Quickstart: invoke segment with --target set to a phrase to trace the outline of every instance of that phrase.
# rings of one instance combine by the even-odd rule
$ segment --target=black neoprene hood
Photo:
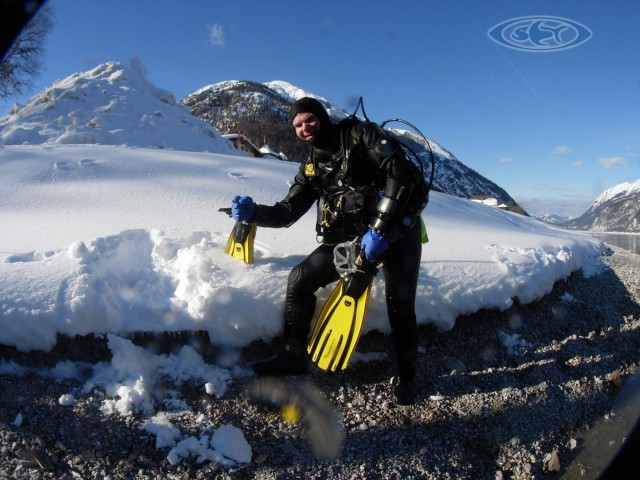
[[[331,123],[329,116],[322,104],[317,99],[309,97],[303,97],[291,105],[289,113],[289,120],[291,124],[297,114],[305,112],[314,114],[320,121],[321,127]]]

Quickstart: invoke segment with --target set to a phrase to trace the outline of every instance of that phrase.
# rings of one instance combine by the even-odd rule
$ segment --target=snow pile
[[[55,83],[35,96],[24,107],[14,106],[10,114],[0,119],[0,145],[78,144],[125,145],[139,147],[166,148],[191,151],[203,151],[234,154],[235,150],[214,128],[190,114],[186,108],[178,103],[170,92],[155,87],[138,72],[112,61],[87,72],[77,73]]]
[[[508,355],[513,356],[520,356],[525,353],[527,349],[532,348],[532,345],[528,344],[518,333],[510,334],[502,331],[498,331],[498,336],[502,344],[506,349]]]
[[[136,150],[133,162],[130,150],[110,147],[62,147],[46,150],[30,147],[13,147],[0,150],[3,210],[0,217],[3,232],[0,286],[3,298],[0,341],[27,349],[52,347],[56,334],[111,333],[156,330],[208,330],[215,342],[241,346],[259,338],[268,339],[279,332],[281,306],[288,270],[315,245],[312,213],[289,230],[259,230],[256,266],[245,267],[224,254],[223,250],[232,222],[215,211],[237,193],[248,193],[269,204],[285,192],[297,166],[276,161],[243,159],[243,166],[231,158],[214,157],[204,162],[201,154]],[[556,281],[590,262],[602,246],[589,236],[561,230],[515,214],[487,208],[453,197],[435,193],[425,215],[431,240],[425,247],[418,302],[419,319],[451,329],[458,315],[489,307],[507,308],[516,297],[525,302],[542,297]],[[383,305],[372,301],[369,327],[387,330]],[[74,157],[94,161],[91,168],[69,161],[74,167],[61,173],[42,171]],[[382,294],[381,282],[373,288],[376,298]],[[167,236],[164,229],[172,230],[179,235]]]
[[[178,389],[166,389],[168,379],[176,388],[187,382],[215,397],[223,396],[232,377],[245,377],[251,375],[250,371],[237,368],[231,370],[207,364],[191,346],[183,346],[177,353],[156,355],[143,348],[135,346],[131,341],[109,334],[108,345],[112,353],[112,362],[93,365],[81,362],[62,361],[49,370],[28,370],[13,363],[0,360],[0,374],[15,375],[37,374],[47,378],[62,379],[75,379],[83,382],[83,386],[61,396],[58,400],[59,405],[72,407],[78,394],[91,394],[101,399],[101,410],[106,415],[117,414],[123,416],[144,415],[144,430],[156,436],[156,449],[167,449],[167,458],[171,464],[180,463],[184,458],[195,457],[198,462],[211,461],[227,466],[251,461],[251,449],[240,429],[231,425],[214,426],[204,414],[198,418],[204,433],[198,437],[184,435],[170,420],[191,409],[180,399]],[[13,423],[16,428],[20,427],[24,418],[22,413],[18,413]],[[162,391],[157,387],[161,381],[163,385]]]
[[[5,234],[0,242],[0,341],[24,350],[52,348],[58,334],[72,335],[166,331],[206,331],[215,344],[239,348],[259,339],[270,340],[282,330],[281,315],[288,271],[316,246],[313,211],[288,230],[258,229],[255,265],[247,266],[223,253],[233,221],[216,210],[238,194],[252,194],[258,202],[271,203],[283,196],[298,166],[276,160],[230,157],[197,153],[103,147],[61,146],[50,148],[20,146],[0,148],[0,203],[0,227]],[[579,269],[597,267],[602,244],[586,234],[565,231],[519,215],[435,192],[424,214],[431,242],[425,245],[416,305],[420,323],[434,323],[445,330],[453,327],[456,317],[485,308],[507,309],[515,298],[528,303],[550,291],[554,282]],[[374,285],[366,330],[388,331],[381,275]],[[326,298],[327,288],[318,297]]]
[[[232,425],[222,425],[210,436],[206,434],[198,438],[193,436],[183,437],[179,430],[171,424],[166,414],[161,413],[148,421],[144,429],[157,436],[156,448],[171,447],[166,459],[173,465],[180,463],[184,458],[195,457],[198,464],[207,461],[218,463],[224,467],[232,466],[238,463],[250,463],[252,456],[252,451],[241,430]]]

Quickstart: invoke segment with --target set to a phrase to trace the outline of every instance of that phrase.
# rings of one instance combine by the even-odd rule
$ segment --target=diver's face
[[[307,112],[301,112],[296,115],[292,124],[298,138],[306,142],[312,142],[320,128],[320,121],[313,113]]]

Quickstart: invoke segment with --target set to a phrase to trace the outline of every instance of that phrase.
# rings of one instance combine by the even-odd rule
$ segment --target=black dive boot
[[[398,376],[393,379],[393,392],[397,404],[402,405],[410,405],[415,403],[416,394],[415,381],[417,354],[417,331],[416,334],[411,336],[405,335],[402,342],[396,341],[395,347],[396,351],[396,360]]]
[[[307,354],[303,346],[300,342],[293,340],[287,340],[284,345],[279,351],[275,357],[269,360],[258,362],[253,365],[253,369],[257,376],[279,376],[303,374],[307,372]]]
[[[416,392],[415,391],[415,384],[414,380],[404,380],[400,377],[397,377],[393,387],[393,391],[395,399],[397,404],[402,405],[411,405],[415,403]]]
[[[402,405],[411,405],[415,403],[416,394],[415,381],[415,373],[416,369],[415,364],[415,360],[408,365],[403,365],[398,368],[398,376],[393,379],[393,392],[397,404]]]

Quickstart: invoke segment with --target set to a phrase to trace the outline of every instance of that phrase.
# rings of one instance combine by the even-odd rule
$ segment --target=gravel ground
[[[58,398],[81,384],[70,381],[56,382],[37,375],[20,376],[0,375],[0,479],[62,478],[158,479],[162,478],[287,479],[292,478],[329,479],[455,479],[560,479],[582,448],[587,431],[597,423],[616,414],[613,407],[617,394],[638,367],[640,344],[640,255],[615,248],[604,259],[611,267],[588,279],[578,273],[556,284],[552,292],[539,301],[525,305],[515,305],[506,312],[484,311],[458,320],[453,330],[444,332],[428,327],[421,327],[417,405],[406,407],[394,405],[389,378],[392,372],[392,357],[354,364],[345,372],[330,375],[316,370],[300,378],[315,385],[336,409],[345,429],[341,454],[334,460],[315,459],[304,428],[284,422],[278,414],[248,401],[246,390],[250,379],[235,379],[222,399],[206,396],[201,385],[182,385],[181,396],[192,408],[174,421],[184,434],[202,435],[198,416],[206,412],[214,425],[231,424],[241,429],[253,452],[252,462],[225,468],[215,463],[197,463],[193,457],[173,466],[166,460],[168,449],[155,449],[155,437],[141,429],[141,417],[104,416],[99,409],[103,397],[99,391],[77,396],[73,406],[60,406]],[[51,352],[20,353],[9,347],[0,347],[0,358],[31,367],[49,367],[64,359],[94,362],[108,358],[109,352],[102,340],[86,338],[63,342]],[[390,337],[372,332],[361,339],[359,352],[389,352]],[[247,362],[264,354],[266,346],[258,344],[244,350]],[[583,479],[597,476],[588,465],[578,466]],[[501,333],[515,341],[509,350],[501,339]],[[24,415],[19,428],[13,424],[19,411]],[[204,358],[216,353],[203,347]]]

